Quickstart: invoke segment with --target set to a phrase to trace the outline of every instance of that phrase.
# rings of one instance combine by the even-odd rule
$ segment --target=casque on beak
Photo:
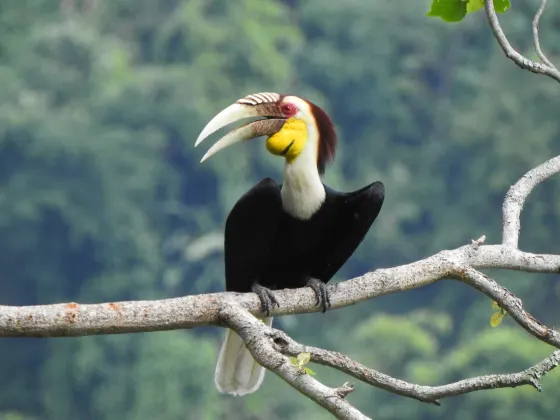
[[[207,152],[200,161],[203,162],[219,151],[225,148],[240,142],[253,139],[262,136],[270,136],[280,131],[287,119],[276,104],[280,97],[277,93],[263,93],[255,95],[251,95],[236,102],[223,110],[212,119],[201,132],[195,144],[195,147],[212,134],[227,125],[245,118],[258,117],[264,117],[264,119],[253,121],[231,131],[216,142]]]

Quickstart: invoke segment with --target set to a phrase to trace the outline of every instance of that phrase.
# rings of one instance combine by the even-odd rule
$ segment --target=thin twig
[[[560,362],[560,350],[556,350],[544,360],[525,370],[517,373],[490,375],[475,377],[440,386],[426,386],[414,384],[398,379],[369,368],[353,360],[349,357],[341,353],[300,344],[279,330],[274,330],[273,337],[276,348],[282,353],[292,356],[296,356],[301,353],[310,353],[312,362],[336,369],[372,386],[383,389],[392,393],[440,406],[439,400],[445,398],[483,390],[499,388],[512,388],[524,385],[530,385],[540,391],[539,379],[556,367]]]
[[[493,0],[485,0],[485,8],[489,23],[495,37],[507,58],[511,59],[514,63],[523,69],[530,71],[534,73],[547,75],[558,82],[560,82],[560,72],[555,68],[531,60],[517,52],[510,44],[501,27],[494,7]]]
[[[543,13],[547,3],[547,0],[542,0],[541,4],[536,13],[532,23],[533,38],[534,44],[535,49],[538,55],[542,62],[551,68],[556,69],[556,68],[548,59],[542,50],[540,45],[539,32],[539,27],[540,19]]]
[[[489,277],[470,267],[458,267],[451,275],[451,276],[477,289],[499,304],[521,327],[540,340],[555,347],[560,349],[560,333],[544,324],[536,319],[529,313],[523,309],[522,301],[508,290]]]

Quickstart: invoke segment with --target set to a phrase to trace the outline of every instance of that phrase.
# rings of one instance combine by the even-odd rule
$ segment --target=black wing
[[[336,219],[333,223],[332,232],[328,240],[324,242],[320,252],[321,257],[317,260],[316,266],[312,268],[310,275],[326,283],[330,280],[354,252],[362,241],[380,212],[384,199],[385,192],[383,183],[375,182],[370,185],[354,192],[343,194],[334,192],[334,205],[339,207]]]
[[[258,280],[268,260],[269,253],[276,235],[278,226],[282,212],[282,204],[280,188],[276,182],[268,177],[258,183],[240,198],[231,211],[227,218],[225,226],[225,263],[226,291],[249,292],[254,281]]]

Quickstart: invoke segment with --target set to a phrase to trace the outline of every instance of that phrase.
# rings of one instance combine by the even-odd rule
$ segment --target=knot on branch
[[[534,373],[530,373],[529,375],[528,373],[528,380],[533,387],[539,392],[542,392],[542,387],[539,381],[539,379],[538,375]]]
[[[481,237],[476,240],[471,239],[471,246],[474,250],[478,250],[479,246],[485,243],[486,237],[487,236],[483,235]]]
[[[343,399],[345,399],[349,394],[355,390],[355,385],[347,382],[346,382],[341,386],[339,387],[334,389],[335,394],[339,397]]]
[[[287,353],[291,342],[290,338],[283,332],[279,330],[272,330],[269,335],[274,345],[275,349],[281,353]]]

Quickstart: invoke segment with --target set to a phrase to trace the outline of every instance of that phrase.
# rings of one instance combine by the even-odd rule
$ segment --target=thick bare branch
[[[234,302],[228,304],[220,311],[220,315],[225,323],[242,337],[252,355],[260,364],[276,374],[293,387],[312,400],[329,411],[339,419],[350,420],[365,420],[369,419],[345,400],[345,396],[354,389],[346,384],[338,388],[329,388],[318,381],[308,374],[299,370],[286,356],[274,349],[271,337],[274,335],[274,330],[258,320],[242,307]]]
[[[516,248],[502,245],[491,245],[479,246],[475,245],[466,245],[454,251],[449,251],[453,256],[452,258],[462,262],[476,269],[504,269],[521,271],[525,272],[548,273],[556,273],[560,272],[560,256],[548,254],[535,254],[521,251]]]
[[[258,298],[252,293],[214,293],[151,301],[138,301],[85,304],[74,303],[30,306],[0,306],[0,337],[56,337],[143,332],[179,329],[221,324],[218,314],[225,301],[232,297],[254,315],[259,315],[260,307]],[[524,253],[513,248],[497,245],[472,246],[468,245],[451,251],[443,251],[423,260],[396,267],[376,270],[350,280],[330,285],[332,309],[342,308],[379,296],[425,286],[445,278],[456,277],[457,267],[502,268],[538,272],[557,273],[560,266],[560,256]],[[315,294],[309,287],[296,290],[280,290],[275,293],[281,306],[270,312],[275,316],[300,313],[317,312],[322,309],[315,306]]]
[[[534,46],[538,56],[544,64],[554,69],[556,69],[553,63],[550,62],[542,50],[540,45],[539,32],[539,25],[541,17],[547,4],[547,0],[541,0],[541,4],[538,9],[533,20],[532,25]]]
[[[560,83],[560,72],[554,67],[539,63],[531,60],[517,52],[510,44],[501,27],[494,7],[493,0],[485,0],[485,7],[488,20],[495,37],[507,58],[511,59],[514,63],[523,69],[539,74],[542,74],[550,77]]]
[[[60,337],[157,331],[189,328],[208,325],[220,325],[219,312],[225,301],[232,297],[255,316],[259,314],[260,306],[258,298],[252,293],[215,293],[152,301],[136,301],[95,304],[81,304],[75,303],[29,306],[0,306],[0,337]],[[514,248],[498,245],[486,245],[478,246],[469,245],[450,251],[443,251],[423,260],[400,266],[372,271],[356,278],[329,286],[332,309],[346,307],[379,296],[425,286],[445,278],[457,277],[459,268],[469,267],[478,268],[502,268],[536,272],[558,273],[560,266],[560,256],[525,253]],[[270,312],[274,316],[321,311],[315,304],[315,294],[309,287],[296,290],[279,290],[275,294],[281,306]],[[494,297],[499,301],[500,297],[497,293]]]
[[[443,398],[460,395],[476,391],[498,388],[512,388],[523,385],[531,385],[540,391],[539,379],[556,367],[560,362],[560,350],[556,350],[547,358],[528,369],[517,373],[479,376],[440,386],[425,386],[409,383],[392,377],[365,366],[355,361],[341,353],[304,345],[298,343],[281,331],[274,330],[273,338],[278,351],[291,356],[296,356],[301,353],[310,353],[312,362],[331,367],[346,373],[357,379],[375,387],[380,388],[399,395],[415,399],[424,402],[440,405],[439,400]]]

